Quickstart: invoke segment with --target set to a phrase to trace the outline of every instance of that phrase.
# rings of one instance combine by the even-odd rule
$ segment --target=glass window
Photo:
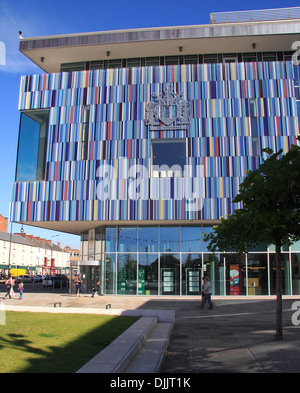
[[[124,254],[118,253],[118,279],[117,286],[118,294],[131,295],[136,295],[137,291],[137,254],[134,253],[130,254]]]
[[[147,58],[146,59],[146,66],[159,66],[159,57],[149,57]]]
[[[140,253],[139,256],[138,282],[138,295],[158,295],[158,262],[159,258],[157,253],[153,254],[147,253]]]
[[[161,295],[180,295],[180,254],[162,254],[160,257],[160,271],[161,291]]]
[[[140,67],[141,65],[141,59],[139,58],[129,58],[131,59],[127,59],[127,67]]]
[[[116,278],[116,254],[105,254],[104,263],[103,261],[102,268],[102,282],[104,282],[103,294],[115,294],[115,290],[116,286],[115,284]]]
[[[282,272],[282,294],[285,295],[290,295],[291,293],[290,276],[290,271],[289,254],[288,254],[283,253],[282,256],[281,268]],[[276,255],[272,253],[273,254],[269,254],[270,258],[270,285],[271,295],[276,295],[276,270],[277,272],[276,265]]]
[[[291,251],[298,251],[299,253],[300,249],[300,241],[298,241],[294,243],[290,246]]]
[[[198,295],[201,293],[201,289],[202,273],[201,275],[202,267],[202,258],[201,254],[195,254],[190,253],[186,254],[182,254],[182,295]]]
[[[203,227],[202,230],[202,245],[203,251],[208,251],[207,248],[208,243],[204,241],[203,234],[209,234],[211,232],[212,228],[211,226],[209,227]]]
[[[158,250],[158,227],[139,227],[138,232],[138,248],[139,252],[157,252]]]
[[[117,232],[118,230],[118,249],[116,249],[120,252],[136,252],[137,250],[137,227],[118,227]]]
[[[186,142],[184,139],[172,140],[167,139],[163,140],[152,140],[152,176],[156,176],[154,172],[158,172],[160,177],[181,177],[184,170],[184,166],[186,165]]]
[[[295,295],[300,295],[300,255],[299,253],[295,254],[293,253],[291,254],[292,266],[292,294]]]
[[[105,251],[108,252],[115,252],[116,250],[116,227],[107,227],[105,230]]]
[[[103,254],[105,238],[104,232],[102,227],[98,228],[96,228],[95,233],[95,259],[98,260],[102,260],[103,258]]]
[[[16,174],[16,181],[27,181],[44,180],[45,178],[46,152],[48,132],[49,110],[44,110],[40,111],[33,111],[21,113],[19,137]]]
[[[248,274],[248,296],[257,295],[268,295],[268,273],[267,254],[257,254],[259,253],[254,254],[250,253],[252,254],[248,254],[248,264],[247,268]]]
[[[202,234],[202,227],[194,227],[196,226],[188,227],[182,226],[181,229],[181,252],[201,252],[202,250],[201,242]]]
[[[209,276],[212,288],[212,295],[225,295],[224,270],[224,254],[203,254],[203,269],[202,276]]]
[[[226,264],[226,295],[246,295],[246,281],[245,260],[245,256],[241,256],[237,254],[225,254]]]
[[[164,226],[160,228],[160,251],[163,252],[179,252],[180,250],[180,227],[166,227]]]

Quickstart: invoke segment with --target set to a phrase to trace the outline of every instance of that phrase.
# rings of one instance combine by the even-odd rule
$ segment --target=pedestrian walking
[[[93,293],[92,294],[92,298],[98,293],[99,296],[101,293],[100,294],[101,290],[101,286],[100,281],[97,281],[96,285],[92,288]]]
[[[5,299],[8,295],[10,299],[11,299],[14,294],[14,288],[13,290],[14,285],[14,281],[11,275],[5,282],[6,288],[7,288],[7,292],[5,296]]]
[[[213,305],[211,300],[212,290],[211,284],[210,280],[208,276],[204,276],[203,278],[202,295],[202,301],[200,307],[200,309],[203,309],[206,302],[207,301],[209,306],[208,308],[209,310],[213,310]]]
[[[79,273],[75,278],[76,291],[76,294],[77,298],[79,296],[80,298],[81,294],[81,277]]]
[[[19,284],[18,288],[19,292],[19,300],[22,300],[24,288],[24,286],[22,280]]]

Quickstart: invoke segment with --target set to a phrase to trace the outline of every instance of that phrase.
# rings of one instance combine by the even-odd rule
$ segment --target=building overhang
[[[222,222],[219,220],[198,220],[193,219],[189,220],[142,220],[120,221],[44,221],[28,222],[30,221],[22,222],[15,222],[17,223],[56,231],[78,235],[85,231],[103,226],[107,226],[124,225],[128,226],[143,225],[155,226],[160,225],[186,225],[190,226],[197,225],[209,225],[211,226],[220,224]]]
[[[293,42],[300,40],[300,18],[291,20],[238,23],[210,24],[206,25],[136,29],[129,30],[109,31],[30,38],[24,38],[20,40],[20,51],[43,70],[48,73],[60,72],[60,64],[66,63],[112,59],[193,54],[224,53],[239,53],[285,51],[291,51]]]

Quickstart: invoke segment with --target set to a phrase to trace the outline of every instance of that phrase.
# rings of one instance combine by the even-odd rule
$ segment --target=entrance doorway
[[[89,261],[79,261],[71,265],[72,281],[74,284],[74,278],[77,274],[81,274],[81,285],[83,293],[92,293],[92,289],[98,281],[100,281],[101,289],[101,293],[102,295],[103,282],[102,271],[101,267],[102,263],[101,261],[87,260]],[[75,285],[72,285],[71,290],[72,293],[75,293]]]

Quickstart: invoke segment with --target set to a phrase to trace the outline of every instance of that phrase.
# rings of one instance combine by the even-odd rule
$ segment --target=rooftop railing
[[[224,12],[210,13],[210,24],[227,23],[235,23],[249,22],[266,21],[285,20],[296,19],[300,19],[300,7],[293,7],[291,8],[272,9],[262,10],[236,11],[228,12]]]

